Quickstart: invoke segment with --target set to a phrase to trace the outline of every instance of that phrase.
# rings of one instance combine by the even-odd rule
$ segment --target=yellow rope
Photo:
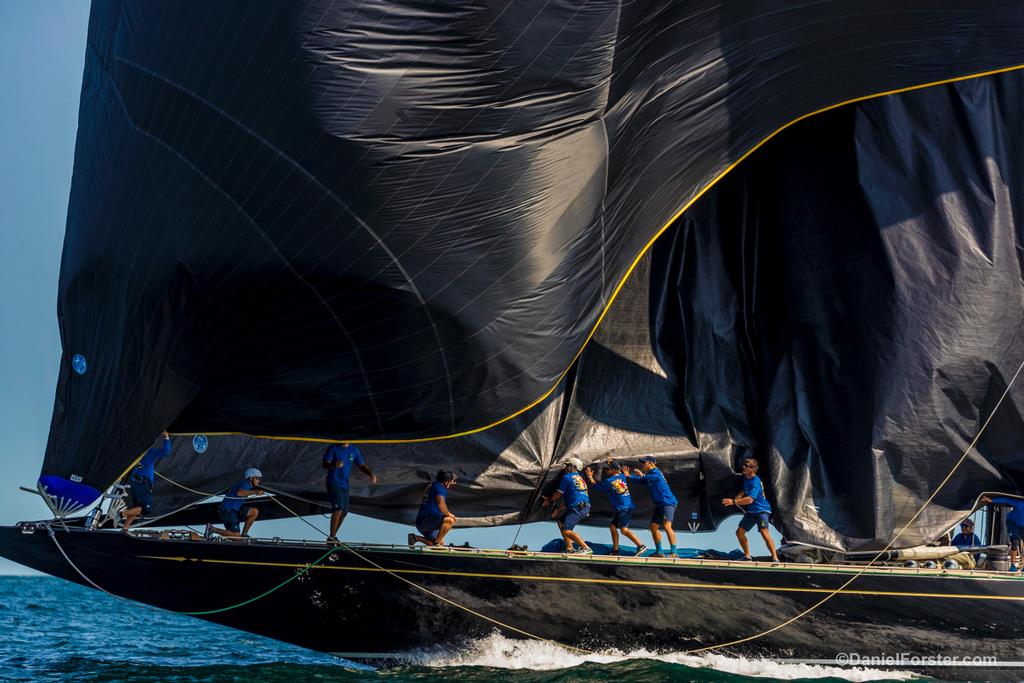
[[[526,631],[481,613],[426,588],[376,563],[342,542],[338,540],[338,545],[368,564],[413,587],[431,596],[481,619],[500,627],[527,637],[534,639],[577,653],[587,655],[596,654],[587,650],[563,644]],[[315,530],[326,536],[325,532],[311,524],[295,511],[288,506],[275,495],[270,498],[295,517],[305,522]],[[167,482],[184,490],[207,497],[217,495],[196,490],[179,483],[162,474],[154,472]]]
[[[986,429],[1024,367],[1023,360],[979,431],[947,475],[904,526],[896,534],[878,554],[840,586],[810,607],[781,623],[771,628],[750,636],[718,644],[685,651],[683,654],[693,654],[725,648],[759,639],[783,628],[810,614],[840,593],[861,576],[906,532],[949,481],[971,452]]]
[[[908,521],[874,557],[840,586],[810,607],[775,626],[752,635],[723,643],[687,650],[682,654],[692,654],[721,649],[753,641],[780,630],[810,614],[842,592],[867,571],[895,544],[939,494],[966,459],[984,433],[1015,382],[1024,368],[1024,361],[1022,361],[991,412],[976,435],[949,472]],[[362,555],[347,545],[339,541],[339,546],[376,568],[429,595],[491,623],[519,634],[563,648],[570,651],[588,655],[597,653],[557,642],[520,629],[478,612],[438,594],[383,567]],[[176,486],[199,495],[213,495],[191,489],[157,473],[162,478]],[[298,519],[303,518],[275,496],[271,498]]]
[[[556,646],[572,652],[587,655],[596,654],[588,650],[567,645],[532,633],[516,627],[481,613],[435,592],[408,579],[380,565],[361,554],[351,547],[341,541],[337,541],[338,545],[373,567],[397,579],[422,592],[481,619],[500,627],[530,638]],[[294,516],[301,518],[301,516],[276,497],[272,499]]]

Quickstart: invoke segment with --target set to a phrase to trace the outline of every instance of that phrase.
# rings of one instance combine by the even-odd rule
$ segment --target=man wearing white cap
[[[252,496],[264,495],[264,491],[258,488],[263,475],[258,468],[248,468],[244,474],[244,479],[230,487],[225,494],[217,513],[226,528],[221,529],[208,523],[206,530],[206,538],[210,538],[211,534],[217,534],[224,537],[233,538],[246,537],[259,513],[255,507],[243,506],[243,499]],[[244,525],[240,532],[240,523]]]
[[[587,485],[580,473],[584,465],[580,459],[573,457],[567,459],[563,466],[563,475],[558,488],[550,497],[542,500],[542,506],[546,507],[564,497],[566,513],[557,521],[565,544],[565,551],[580,554],[592,554],[592,550],[574,530],[575,526],[584,519],[588,517],[590,512],[590,503]],[[574,543],[580,547],[574,549]]]

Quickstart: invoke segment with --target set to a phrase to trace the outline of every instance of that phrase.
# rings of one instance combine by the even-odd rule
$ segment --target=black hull
[[[495,624],[443,601],[369,564],[368,560],[459,605],[536,636],[587,649],[682,651],[730,641],[770,629],[814,604],[858,570],[850,567],[768,566],[762,563],[614,558],[566,558],[560,555],[418,550],[355,545],[360,557],[342,548],[298,578],[250,604],[201,618],[305,647],[357,659],[400,656],[404,651],[441,646],[455,647],[495,631]],[[806,617],[764,637],[729,649],[731,653],[778,658],[832,659],[838,655],[990,656],[1004,663],[1024,658],[1024,579],[985,572],[952,572],[879,568],[863,574],[846,590]],[[54,529],[53,539],[44,526],[25,534],[21,528],[1,527],[0,555],[52,575],[89,586],[61,554],[57,543],[88,579],[114,594],[176,612],[201,612],[243,603],[284,582],[328,551],[323,545],[282,542],[191,542],[137,538],[115,532]],[[512,638],[523,634],[502,628]]]

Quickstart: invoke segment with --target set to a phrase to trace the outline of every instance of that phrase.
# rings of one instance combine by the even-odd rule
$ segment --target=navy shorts
[[[590,503],[585,503],[566,510],[567,511],[558,522],[561,528],[567,531],[573,530],[577,524],[588,517],[590,513]]]
[[[347,514],[349,510],[349,488],[334,487],[328,486],[327,491],[333,511],[340,511]]]
[[[758,530],[767,529],[769,522],[769,513],[765,512],[748,513],[744,514],[738,526],[745,531],[749,531],[756,525]]]
[[[130,503],[129,508],[134,507],[140,507],[142,510],[142,514],[149,515],[152,505],[152,491],[153,483],[144,477],[140,476],[132,476],[130,480]]]
[[[609,525],[619,529],[628,528],[631,520],[631,510],[620,510],[614,512]]]
[[[430,540],[435,541],[439,532],[443,520],[443,516],[435,516],[430,516],[417,518],[416,523],[416,527],[420,534]]]
[[[242,506],[237,512],[220,507],[217,509],[218,515],[226,530],[234,532],[240,532],[240,523],[245,521],[251,506]]]
[[[656,525],[669,524],[673,522],[674,517],[676,510],[676,506],[672,505],[661,505],[659,506],[655,506],[651,519],[651,523]]]

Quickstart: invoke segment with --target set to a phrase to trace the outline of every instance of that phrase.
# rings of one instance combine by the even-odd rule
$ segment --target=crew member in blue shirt
[[[420,542],[427,546],[444,546],[444,537],[457,522],[457,518],[451,512],[447,505],[447,498],[448,490],[457,482],[454,472],[441,470],[436,473],[435,481],[426,488],[416,520],[416,527],[420,534],[408,534],[408,545],[413,546],[416,542]]]
[[[956,534],[951,541],[951,545],[961,547],[973,547],[980,546],[981,542],[979,538],[974,532],[974,525],[973,521],[969,519],[965,519],[960,524],[960,533]]]
[[[981,546],[981,541],[974,532],[974,523],[970,518],[963,520],[960,524],[961,532],[954,536],[950,544],[962,548]],[[980,556],[980,552],[970,554],[977,564],[977,562]]]
[[[129,478],[130,494],[129,507],[123,511],[123,529],[127,530],[140,514],[150,514],[152,504],[152,494],[155,472],[155,464],[171,454],[171,441],[168,432],[164,431],[161,435],[162,439],[160,446],[149,448],[140,460],[130,472]]]
[[[1011,563],[1009,571],[1016,572],[1021,567],[1022,531],[1024,531],[1024,500],[1002,496],[991,497],[983,496],[980,501],[984,504],[992,504],[1010,506],[1010,510],[1006,516],[1006,527],[1010,543],[1010,557]]]
[[[656,457],[649,455],[639,458],[641,473],[631,474],[628,467],[624,467],[623,471],[631,483],[642,483],[648,486],[654,509],[650,523],[650,529],[656,550],[653,557],[663,557],[660,529],[664,529],[670,544],[670,551],[667,557],[677,557],[676,537],[672,525],[678,502],[661,471],[656,467]]]
[[[743,465],[744,482],[742,491],[733,499],[722,499],[722,504],[727,507],[734,506],[739,507],[744,513],[736,532],[745,559],[750,560],[751,558],[746,532],[756,525],[769,551],[774,562],[780,562],[768,527],[771,508],[764,494],[762,482],[756,473],[758,469],[758,462],[752,458],[748,458]]]
[[[628,528],[631,520],[631,513],[635,509],[629,489],[626,477],[621,473],[621,465],[615,460],[609,459],[602,469],[602,478],[600,482],[595,481],[592,467],[587,467],[585,471],[588,480],[592,486],[605,492],[613,508],[613,515],[609,525],[612,541],[612,555],[619,555],[619,536],[620,532],[632,541],[637,546],[636,556],[640,555],[647,550],[647,546],[641,543],[638,537]]]
[[[567,553],[592,554],[592,550],[574,530],[576,525],[589,516],[591,507],[587,486],[580,472],[583,468],[583,463],[579,458],[569,457],[563,465],[562,476],[558,488],[548,497],[542,498],[543,508],[556,503],[563,498],[565,506],[565,512],[557,521]]]
[[[326,543],[338,543],[337,533],[349,509],[349,480],[353,465],[358,466],[375,486],[379,478],[368,468],[358,447],[345,442],[339,445],[332,445],[324,452],[323,465],[327,471],[326,482],[327,495],[331,503],[332,511],[330,522],[330,532]]]
[[[246,537],[259,513],[257,508],[243,504],[243,500],[248,497],[263,495],[264,491],[258,488],[263,476],[258,468],[248,468],[244,474],[244,479],[230,487],[225,494],[217,513],[225,528],[221,529],[207,523],[205,537],[210,538],[211,534],[217,534],[224,537],[233,538]],[[240,523],[244,525],[240,531]]]

